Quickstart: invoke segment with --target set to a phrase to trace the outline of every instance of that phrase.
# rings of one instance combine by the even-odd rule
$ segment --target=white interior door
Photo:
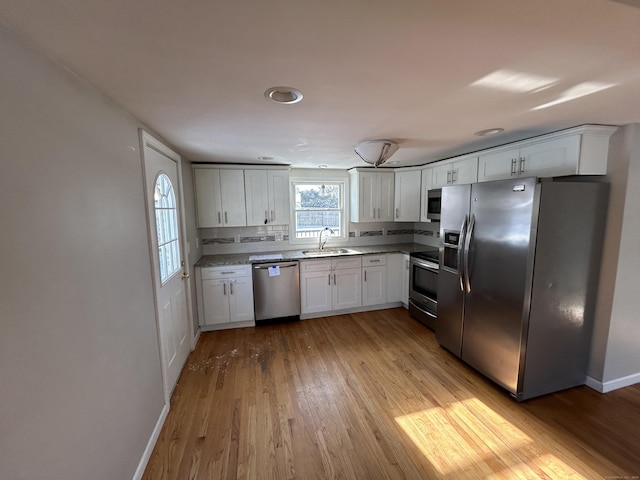
[[[183,255],[183,235],[179,169],[180,165],[180,157],[153,138],[143,133],[145,181],[146,198],[149,222],[149,235],[152,253],[153,272],[159,337],[165,392],[167,401],[176,384],[190,350],[190,324],[188,310],[188,274],[184,266]]]

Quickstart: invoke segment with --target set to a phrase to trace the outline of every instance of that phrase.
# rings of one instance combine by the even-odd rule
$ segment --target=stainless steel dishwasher
[[[253,264],[253,281],[255,314],[256,324],[277,321],[299,320],[300,308],[299,264],[295,262],[281,262],[257,264]]]

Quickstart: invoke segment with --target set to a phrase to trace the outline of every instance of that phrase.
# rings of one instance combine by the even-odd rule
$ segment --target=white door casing
[[[190,285],[188,268],[185,264],[186,241],[182,192],[180,156],[145,132],[141,132],[141,139],[143,150],[143,162],[150,250],[156,312],[165,398],[167,404],[190,351],[193,334],[189,308],[190,300]],[[175,208],[161,209],[159,189],[156,184],[160,178],[166,185],[170,182],[172,192],[168,190],[168,198],[173,197]],[[165,250],[160,251],[161,245],[169,237],[177,239],[177,248],[173,248],[173,256]],[[172,225],[163,230],[162,224]],[[161,233],[158,232],[158,224],[161,228]]]

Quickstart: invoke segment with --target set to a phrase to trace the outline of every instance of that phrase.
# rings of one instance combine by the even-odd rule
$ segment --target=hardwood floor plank
[[[607,476],[640,475],[640,385],[601,395],[585,386],[520,403],[437,345],[433,332],[409,317],[403,308],[380,311],[322,318],[278,325],[203,333],[181,376],[173,396],[170,411],[143,478],[148,480],[193,479],[278,479],[297,480],[320,479],[473,479],[482,478],[515,479],[601,479]]]

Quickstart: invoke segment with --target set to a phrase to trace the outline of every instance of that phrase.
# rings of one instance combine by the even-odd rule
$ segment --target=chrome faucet
[[[319,238],[319,250],[323,250],[325,245],[328,240],[328,237],[325,238],[324,242],[322,241],[323,235],[324,233],[329,232],[329,235],[334,235],[334,231],[328,227],[325,227],[324,229],[320,231]]]

